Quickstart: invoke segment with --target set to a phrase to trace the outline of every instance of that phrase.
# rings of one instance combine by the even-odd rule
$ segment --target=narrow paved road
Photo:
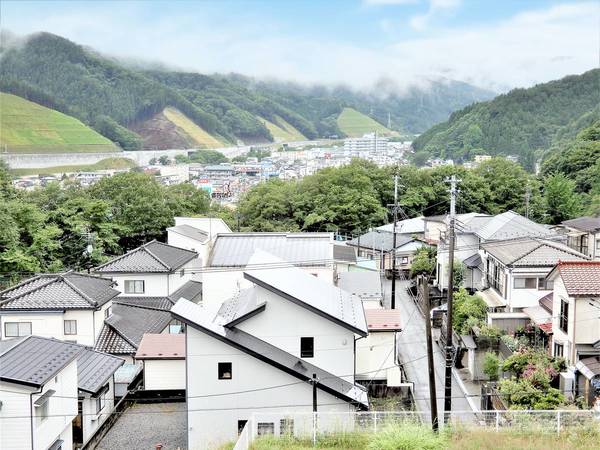
[[[425,335],[425,322],[423,317],[407,292],[408,281],[396,280],[396,308],[402,311],[401,318],[403,329],[398,338],[398,357],[403,364],[408,381],[414,383],[414,395],[417,411],[430,411],[430,399],[428,375],[427,354]],[[435,340],[433,343],[437,401],[439,418],[441,418],[443,410],[445,358]],[[458,384],[457,379],[453,375],[452,388],[452,411],[473,411],[464,393]],[[391,292],[391,280],[384,279],[385,306],[390,308]],[[474,416],[470,414],[465,414],[464,420],[474,420]]]

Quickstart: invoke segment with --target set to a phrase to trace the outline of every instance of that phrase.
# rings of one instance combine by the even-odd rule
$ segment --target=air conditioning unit
[[[575,374],[572,372],[560,372],[559,387],[560,390],[567,399],[573,400],[575,397]]]

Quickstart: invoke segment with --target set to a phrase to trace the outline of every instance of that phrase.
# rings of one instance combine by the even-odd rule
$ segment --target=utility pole
[[[312,378],[310,381],[311,385],[312,383],[313,391],[313,412],[316,413],[317,411],[317,389],[318,379],[316,373],[313,373]]]
[[[398,210],[398,177],[396,174],[394,177],[394,194],[393,217],[393,235],[392,258],[392,276],[391,299],[391,309],[395,309],[396,291],[396,247],[397,243],[396,236],[397,214]]]
[[[455,247],[455,226],[457,185],[461,180],[457,179],[454,174],[450,179],[445,180],[450,183],[450,210],[449,233],[449,250],[447,308],[446,348],[445,387],[444,410],[446,423],[450,420],[452,389],[452,376],[453,354],[452,334],[453,334],[452,322],[453,290],[454,289],[453,282],[454,251]]]
[[[390,129],[391,129],[391,115],[389,111],[388,110],[388,115],[387,128]]]
[[[432,334],[431,325],[431,309],[429,299],[429,294],[428,277],[425,275],[420,275],[420,280],[425,313],[426,331],[427,356],[428,360],[429,389],[430,393],[430,404],[432,427],[433,432],[437,432],[439,427],[437,405],[437,400],[433,354]]]
[[[531,189],[529,185],[530,184],[527,184],[525,198],[525,206],[526,218],[529,219],[530,212],[529,209],[531,193]]]

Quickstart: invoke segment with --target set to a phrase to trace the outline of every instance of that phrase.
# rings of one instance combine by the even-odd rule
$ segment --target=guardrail
[[[387,412],[328,412],[254,413],[244,428],[234,450],[248,450],[255,439],[262,435],[271,434],[277,436],[293,436],[297,438],[311,440],[315,446],[321,437],[334,434],[361,433],[375,433],[387,427],[408,424],[430,425],[430,412],[403,411]],[[600,427],[600,411],[590,410],[497,410],[480,412],[466,411],[455,411],[448,413],[450,417],[445,425],[444,415],[440,415],[440,427],[448,426],[463,431],[487,430],[497,432],[508,429],[533,433],[560,433],[567,428],[582,427]]]

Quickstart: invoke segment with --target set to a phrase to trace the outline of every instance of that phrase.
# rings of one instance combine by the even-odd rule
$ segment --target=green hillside
[[[353,137],[361,137],[365,134],[377,131],[381,135],[390,135],[392,132],[380,123],[352,108],[345,107],[336,120],[339,128],[346,136]]]
[[[0,144],[3,150],[16,153],[94,152],[118,151],[112,142],[75,118],[37,104],[12,94],[0,93]]]
[[[516,89],[487,102],[478,103],[452,114],[449,120],[435,126],[417,138],[413,144],[417,151],[423,151],[432,155],[459,160],[470,160],[474,154],[482,153],[491,154],[518,155],[527,167],[532,168],[534,161],[540,157],[558,140],[576,135],[580,129],[590,124],[599,117],[600,91],[600,69],[595,69],[580,75],[567,77],[527,89]]]
[[[0,59],[0,89],[20,96],[77,118],[126,150],[140,149],[149,144],[156,145],[157,139],[144,133],[151,132],[151,127],[139,125],[149,121],[161,121],[164,108],[175,108],[211,136],[226,146],[241,140],[247,142],[266,142],[274,140],[273,132],[283,134],[278,129],[266,127],[265,120],[295,135],[295,130],[307,139],[344,135],[336,120],[345,107],[367,114],[383,124],[389,116],[394,130],[417,133],[440,121],[447,119],[451,112],[473,102],[492,98],[492,93],[463,83],[438,81],[424,88],[391,85],[374,87],[371,91],[360,93],[342,87],[306,86],[288,82],[262,81],[239,75],[206,75],[165,70],[143,70],[85,48],[59,36],[48,33],[39,33],[27,37],[22,45],[2,48]],[[168,138],[158,142],[168,148],[174,148]]]
[[[265,125],[277,143],[278,142],[286,142],[301,141],[307,138],[290,124],[280,117],[277,117],[277,122],[275,123],[268,121],[269,120],[259,118]]]
[[[103,159],[94,164],[74,165],[54,166],[42,168],[11,169],[11,173],[16,176],[38,175],[45,174],[58,174],[84,172],[91,172],[101,170],[117,170],[130,169],[136,167],[136,163],[129,158],[115,157]]]

